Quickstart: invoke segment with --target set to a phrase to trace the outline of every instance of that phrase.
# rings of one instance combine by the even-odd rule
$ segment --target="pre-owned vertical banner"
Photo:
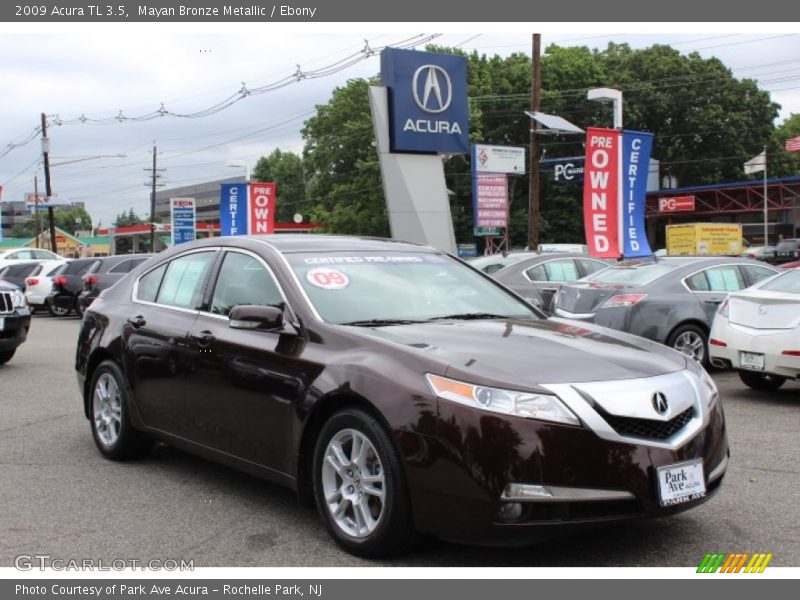
[[[196,220],[195,198],[170,198],[170,205],[172,245],[175,245],[195,240]]]
[[[226,236],[237,235],[244,235],[248,233],[248,184],[244,183],[238,183],[234,184],[221,184],[220,209],[220,235]]]
[[[619,237],[619,197],[620,187],[619,183],[621,163],[620,158],[620,131],[612,129],[587,128],[584,182],[584,224],[586,239],[590,254],[600,257],[616,258],[620,256]]]
[[[622,199],[620,205],[621,219],[622,253],[624,257],[635,257],[648,256],[653,255],[646,236],[645,217],[646,190],[653,137],[651,133],[644,132],[624,131],[622,137],[622,178],[620,184]]]
[[[250,183],[249,218],[249,233],[254,235],[269,234],[274,233],[276,194],[276,183]]]

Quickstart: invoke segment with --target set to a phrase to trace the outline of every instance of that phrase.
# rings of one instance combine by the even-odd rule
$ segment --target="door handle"
[[[197,343],[200,348],[207,348],[214,342],[215,338],[211,331],[205,330],[196,335],[192,335],[192,337]]]
[[[136,316],[128,319],[127,318],[127,322],[132,325],[136,330],[146,325],[146,321],[141,314]]]

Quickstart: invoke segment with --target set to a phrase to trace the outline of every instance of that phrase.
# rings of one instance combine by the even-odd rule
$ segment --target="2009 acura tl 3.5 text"
[[[495,281],[436,249],[395,241],[327,236],[218,237],[181,245],[150,259],[104,293],[86,310],[77,348],[77,377],[95,442],[108,459],[139,457],[157,439],[288,486],[316,504],[332,537],[348,551],[364,556],[382,556],[407,549],[419,532],[470,542],[507,544],[534,541],[545,533],[604,522],[672,514],[700,504],[718,490],[729,460],[725,424],[716,386],[698,363],[662,345],[616,331],[564,320],[548,319]]]

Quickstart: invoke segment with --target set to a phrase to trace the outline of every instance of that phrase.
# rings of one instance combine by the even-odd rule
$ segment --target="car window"
[[[167,265],[165,264],[150,271],[139,279],[136,297],[139,300],[149,302],[155,302],[157,297],[158,293]]]
[[[126,273],[130,272],[135,265],[140,264],[133,259],[129,259],[120,262],[108,270],[108,273]]]
[[[50,269],[50,270],[45,273],[45,276],[53,276],[58,272],[63,269],[65,265],[61,264],[62,265],[57,265],[51,268]]]
[[[800,245],[800,241],[792,239],[793,240],[785,240],[778,243],[775,248],[776,251],[786,251],[793,250],[797,249],[798,245]]]
[[[772,276],[776,274],[776,272],[770,268],[758,265],[740,265],[749,280],[749,284],[752,285],[764,279]]]
[[[33,250],[32,253],[36,259],[45,259],[50,260],[58,258],[58,256],[49,251],[41,250]]]
[[[525,273],[528,278],[532,281],[547,281],[547,273],[543,264],[541,264],[534,267],[528,269]]]
[[[34,258],[33,252],[29,250],[21,250],[11,254],[6,258],[16,260],[30,260]]]
[[[690,290],[695,291],[710,291],[710,287],[705,271],[701,271],[694,274],[686,279],[686,283]]]
[[[727,265],[708,268],[705,272],[708,282],[709,291],[715,292],[732,291],[736,291],[746,287],[741,273],[736,265]]]
[[[216,255],[215,251],[208,251],[189,254],[172,260],[168,265],[159,289],[156,302],[160,304],[193,309],[197,307],[201,299],[203,283]]]
[[[240,305],[261,305],[280,306],[284,301],[280,291],[272,276],[260,261],[248,255],[235,252],[227,252],[220,270],[212,297],[210,311],[215,314],[228,315],[233,307]]]
[[[765,284],[759,289],[777,292],[782,292],[800,294],[800,269],[791,269]]]
[[[575,262],[571,259],[564,259],[560,260],[549,261],[545,263],[545,269],[547,273],[548,281],[568,281],[566,282],[575,281],[581,277],[577,269]]]
[[[576,261],[584,272],[587,275],[603,270],[609,267],[609,265],[601,261],[588,259],[576,259]]]

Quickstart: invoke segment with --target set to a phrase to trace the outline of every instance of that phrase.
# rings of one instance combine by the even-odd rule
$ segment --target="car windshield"
[[[777,292],[782,292],[800,294],[800,269],[793,269],[768,281],[763,285],[759,289]]]
[[[315,308],[325,321],[337,324],[378,325],[402,322],[416,322],[448,318],[472,319],[491,318],[507,318],[536,319],[541,318],[531,307],[461,263],[445,255],[428,253],[388,252],[389,253],[296,254],[286,256]]]
[[[639,286],[647,284],[664,275],[674,270],[679,265],[674,265],[669,263],[659,262],[627,266],[623,267],[610,267],[584,279],[595,283],[612,284],[618,284],[634,286]]]
[[[800,245],[800,241],[792,239],[794,240],[787,240],[779,242],[775,248],[776,251],[794,250]]]

